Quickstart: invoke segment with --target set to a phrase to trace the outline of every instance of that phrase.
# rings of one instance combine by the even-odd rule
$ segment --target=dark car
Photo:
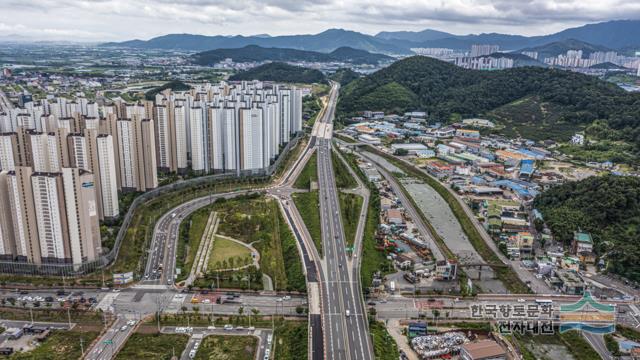
[[[58,290],[60,291],[57,291],[56,295],[61,296],[67,295],[65,294],[67,293],[63,290]]]
[[[45,297],[45,301],[49,303],[50,303],[54,301],[54,298],[50,296],[46,296],[48,297]]]

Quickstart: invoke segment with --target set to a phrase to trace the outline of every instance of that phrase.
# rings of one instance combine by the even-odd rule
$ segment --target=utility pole
[[[84,358],[84,353],[83,340],[84,339],[80,338],[80,341],[81,353]]]

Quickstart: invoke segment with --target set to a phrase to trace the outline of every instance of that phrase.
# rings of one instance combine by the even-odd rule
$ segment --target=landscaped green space
[[[306,359],[308,356],[308,329],[307,322],[295,322],[289,321],[279,324],[275,329],[275,342],[274,340],[275,352],[274,359],[283,360],[291,360]]]
[[[214,336],[208,336],[203,339],[194,359],[199,360],[254,360],[258,342],[258,338],[251,336],[230,336],[216,335]]]
[[[357,187],[357,183],[353,177],[344,163],[343,163],[335,152],[332,152],[332,161],[333,165],[336,184],[337,187],[343,189],[351,189]]]
[[[617,326],[616,324],[616,333],[621,336],[627,339],[634,341],[640,341],[640,332],[634,329],[628,327],[622,326],[618,324]]]
[[[295,188],[309,190],[311,182],[318,183],[317,166],[317,154],[318,153],[314,152],[309,159],[305,166],[300,173],[293,186]]]
[[[82,355],[81,341],[85,351],[98,335],[98,331],[70,331],[54,330],[48,338],[34,349],[27,352],[17,352],[6,358],[12,360],[58,360],[79,359]]]
[[[146,258],[146,250],[151,240],[155,224],[160,217],[174,207],[189,200],[215,193],[227,192],[262,185],[267,182],[256,179],[252,179],[242,183],[236,183],[212,182],[169,193],[141,204],[135,211],[122,243],[118,258],[110,270],[115,273],[133,271],[139,274],[143,271]]]
[[[28,321],[32,319],[37,322],[67,322],[70,315],[71,321],[83,325],[102,326],[104,319],[101,313],[93,311],[81,310],[78,305],[72,306],[69,313],[64,309],[54,309],[46,308],[44,304],[40,309],[33,309],[21,308],[23,302],[15,302],[16,307],[4,307],[0,308],[0,319],[11,320],[26,320]]]
[[[177,277],[176,282],[179,282],[187,278],[193,265],[197,251],[201,241],[201,237],[205,229],[210,212],[208,208],[202,208],[194,212],[185,218],[180,225],[179,236],[176,252],[176,268],[181,269],[181,273]]]
[[[345,238],[347,247],[353,247],[355,238],[363,202],[363,198],[359,195],[348,193],[339,192],[339,196],[341,215],[343,225],[345,234]]]
[[[217,236],[216,235],[210,255],[207,269],[214,270],[236,268],[251,264],[253,261],[251,252],[249,248],[231,240]]]
[[[312,128],[322,107],[322,104],[320,98],[314,94],[303,97],[303,119],[306,119],[306,125]]]
[[[573,356],[577,359],[584,360],[598,360],[602,358],[599,355],[586,340],[579,331],[572,331],[574,330],[560,334],[559,337],[569,350]]]
[[[375,359],[380,360],[394,360],[398,359],[399,353],[397,345],[394,339],[389,334],[383,323],[374,320],[369,322],[369,328],[374,349]]]
[[[299,256],[295,239],[283,217],[276,201],[261,195],[252,195],[226,200],[221,200],[207,207],[207,211],[217,211],[220,218],[218,234],[225,235],[252,245],[260,254],[260,270],[250,267],[242,271],[215,273],[209,270],[204,279],[197,284],[210,283],[214,280],[217,282],[222,278],[221,286],[235,286],[239,287],[248,285],[248,280],[243,280],[247,275],[251,275],[251,284],[261,288],[261,272],[270,276],[278,290],[287,290],[306,291],[306,286],[301,261]]]
[[[423,181],[434,189],[448,204],[472,245],[482,258],[489,263],[500,264],[501,260],[485,242],[481,235],[467,216],[462,206],[452,194],[439,181],[428,175],[414,166],[409,165],[395,157],[379,151],[373,147],[367,145],[367,150],[375,153],[383,157],[410,175]],[[508,267],[503,267],[499,268],[495,268],[494,272],[499,280],[503,283],[508,290],[513,293],[528,293],[532,291],[522,282],[514,271]]]
[[[173,355],[180,356],[186,346],[189,336],[176,334],[165,334],[157,333],[151,334],[133,333],[124,346],[117,355],[115,359],[127,360],[131,359],[142,360],[146,359],[153,360],[167,360],[171,359]]]
[[[323,256],[323,250],[321,232],[321,222],[319,210],[319,191],[316,190],[304,193],[293,193],[292,198],[307,228],[320,256]]]

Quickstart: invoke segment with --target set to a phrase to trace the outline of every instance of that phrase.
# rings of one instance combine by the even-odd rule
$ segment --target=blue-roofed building
[[[530,159],[524,159],[521,161],[520,168],[519,177],[522,179],[529,179],[533,174],[535,170],[534,167],[535,161]]]
[[[543,160],[545,157],[545,155],[540,153],[540,152],[528,150],[529,149],[519,149],[515,151],[517,152],[537,160]]]
[[[539,193],[535,190],[529,189],[522,185],[510,180],[499,180],[493,182],[491,186],[495,186],[503,188],[507,188],[514,192],[519,197],[522,199],[530,199],[535,197]]]

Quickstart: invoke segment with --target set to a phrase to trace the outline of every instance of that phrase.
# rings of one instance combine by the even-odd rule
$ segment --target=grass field
[[[369,328],[374,348],[375,359],[380,360],[394,360],[398,359],[399,353],[397,345],[394,340],[387,331],[383,323],[376,321],[369,321]]]
[[[291,360],[306,359],[308,355],[308,331],[307,322],[292,322],[291,321],[282,323],[275,328],[275,340],[274,344],[275,348],[275,354],[272,358],[280,360]]]
[[[175,334],[151,334],[133,333],[116,357],[117,360],[128,360],[132,359],[141,360],[167,360],[171,359],[174,353],[179,357],[188,342],[188,336]]]
[[[218,234],[225,235],[253,245],[260,254],[260,271],[265,273],[271,277],[279,290],[289,290],[306,291],[306,286],[301,261],[297,250],[296,241],[284,220],[276,201],[261,195],[241,197],[223,201],[219,201],[207,207],[207,211],[217,210],[220,220]],[[208,279],[216,278],[211,274],[207,274]],[[226,274],[230,277],[237,277],[238,274]],[[204,229],[198,234],[201,236]]]
[[[363,200],[361,196],[355,194],[339,192],[339,197],[341,214],[345,235],[346,244],[349,248],[354,245],[355,236],[362,208]]]
[[[182,270],[175,282],[180,282],[188,277],[196,255],[210,212],[208,208],[204,208],[196,211],[183,220],[180,225],[179,236],[176,253],[176,268],[180,268]]]
[[[12,360],[58,360],[77,359],[81,358],[81,346],[80,341],[82,340],[85,351],[91,342],[98,336],[98,332],[94,331],[53,331],[49,337],[40,345],[30,352],[17,353],[5,358]]]
[[[332,151],[332,162],[334,170],[335,175],[336,187],[343,189],[351,189],[357,187],[357,183],[349,171],[345,164],[341,161],[335,151]]]
[[[230,336],[217,335],[213,336],[208,336],[203,339],[194,359],[199,360],[253,360],[255,357],[256,350],[258,343],[258,339],[252,336]]]
[[[317,167],[317,154],[318,153],[314,152],[309,159],[305,166],[300,173],[293,186],[295,188],[309,190],[311,182],[318,182]]]
[[[323,257],[323,250],[321,232],[321,223],[319,209],[319,191],[315,190],[307,193],[294,193],[292,196],[294,202],[312,238],[320,256]]]
[[[212,270],[234,268],[250,264],[253,262],[250,249],[242,245],[227,239],[216,236],[213,245],[209,259],[208,269],[214,269]]]
[[[560,334],[560,338],[569,350],[573,356],[577,359],[584,360],[597,360],[602,358],[599,355],[591,346],[583,336],[577,331],[569,331],[564,333]]]

